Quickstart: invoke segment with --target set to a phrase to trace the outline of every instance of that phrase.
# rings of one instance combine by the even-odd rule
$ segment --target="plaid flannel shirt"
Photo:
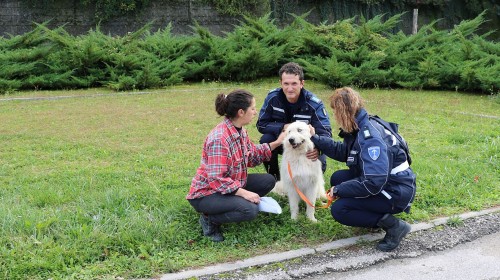
[[[204,143],[200,167],[192,181],[190,189],[186,199],[194,199],[204,197],[215,193],[228,194],[235,192],[239,188],[245,187],[248,174],[247,168],[256,166],[260,164],[264,161],[269,161],[271,157],[271,152],[269,144],[254,144],[249,138],[246,130],[243,129],[239,132],[228,118],[225,118],[223,122],[219,123],[209,134]]]

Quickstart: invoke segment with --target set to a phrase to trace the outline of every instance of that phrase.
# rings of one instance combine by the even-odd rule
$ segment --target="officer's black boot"
[[[385,252],[393,250],[399,246],[400,242],[411,230],[411,226],[407,223],[401,220],[396,218],[390,214],[386,214],[378,221],[377,225],[383,229],[386,233],[385,237],[378,243],[377,248],[378,249]]]

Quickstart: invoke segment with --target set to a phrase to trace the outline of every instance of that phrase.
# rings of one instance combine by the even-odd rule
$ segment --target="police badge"
[[[380,154],[380,148],[379,146],[375,146],[373,147],[369,147],[368,150],[369,155],[372,160],[377,160],[379,158]]]

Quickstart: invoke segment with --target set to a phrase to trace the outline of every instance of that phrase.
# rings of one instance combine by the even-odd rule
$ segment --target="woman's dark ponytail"
[[[253,95],[249,92],[243,89],[239,89],[233,91],[227,95],[221,93],[217,95],[215,102],[215,108],[217,113],[221,116],[225,116],[231,119],[237,116],[239,110],[241,109],[245,111],[252,105]]]
[[[220,116],[224,116],[226,113],[226,112],[228,105],[228,100],[225,94],[221,93],[217,95],[215,102],[215,107],[216,111]]]

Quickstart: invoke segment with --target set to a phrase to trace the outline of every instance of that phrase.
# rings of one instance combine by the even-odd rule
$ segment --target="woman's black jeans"
[[[258,204],[253,203],[239,196],[232,194],[223,195],[219,193],[215,193],[215,194],[197,199],[188,200],[189,202],[197,212],[207,215],[212,223],[220,225],[221,224],[252,220],[258,215]],[[275,187],[275,177],[269,174],[248,174],[247,182],[244,188],[249,191],[255,192],[262,197],[269,193]]]

